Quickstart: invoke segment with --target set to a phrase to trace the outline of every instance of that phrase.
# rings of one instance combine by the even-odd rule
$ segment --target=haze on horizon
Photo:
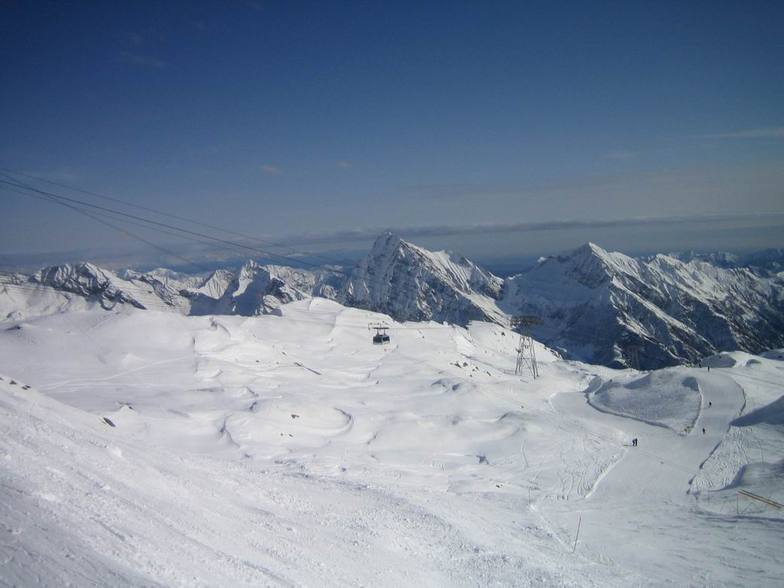
[[[780,3],[544,3],[353,3],[349,5],[273,2],[64,3],[35,1],[0,5],[0,168],[41,188],[93,202],[101,202],[66,185],[317,252],[364,248],[381,229],[392,228],[426,247],[454,249],[479,260],[558,252],[588,241],[631,253],[683,249],[743,251],[784,245],[784,51],[780,31],[784,8]],[[160,254],[154,249],[74,211],[0,184],[0,258],[62,252]],[[132,231],[164,247],[186,247],[181,239],[137,226]]]

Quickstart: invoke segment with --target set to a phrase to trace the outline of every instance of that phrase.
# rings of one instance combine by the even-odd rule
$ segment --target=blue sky
[[[569,248],[588,238],[608,247],[637,251],[669,247],[742,248],[784,245],[784,5],[779,2],[345,2],[8,2],[0,6],[0,166],[261,236],[300,240],[302,235],[326,237],[319,246],[328,247],[333,234],[352,230],[368,235],[382,228],[415,229],[424,245],[452,247],[478,257],[536,254]],[[0,190],[0,210],[9,222],[0,236],[0,254],[130,246],[129,239],[65,209]],[[598,223],[594,228],[529,231],[520,226],[566,220]],[[695,226],[680,221],[666,228],[658,221],[623,229],[623,219],[695,218]],[[712,228],[701,216],[722,216]],[[488,229],[477,238],[476,224]],[[148,233],[163,243],[173,239]]]

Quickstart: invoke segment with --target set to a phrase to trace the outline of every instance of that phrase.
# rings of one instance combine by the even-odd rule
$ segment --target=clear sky
[[[477,257],[526,255],[566,249],[589,239],[608,247],[634,251],[680,248],[751,248],[784,244],[784,3],[776,1],[642,2],[306,2],[286,1],[48,2],[4,0],[0,6],[0,166],[260,236],[299,239],[303,234],[328,237],[346,231],[369,235],[387,226],[411,232],[427,246],[453,248]],[[130,246],[129,239],[68,210],[0,190],[0,254]],[[551,228],[562,221],[582,223],[578,228]],[[151,239],[171,243],[172,237],[145,233]]]

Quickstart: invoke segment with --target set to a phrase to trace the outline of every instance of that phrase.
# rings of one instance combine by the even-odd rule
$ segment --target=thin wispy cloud
[[[286,242],[302,244],[363,241],[372,240],[387,229],[406,238],[419,238],[457,236],[498,233],[537,232],[583,229],[603,229],[654,226],[670,226],[698,224],[725,223],[729,221],[764,221],[774,226],[784,225],[784,213],[752,213],[744,214],[691,215],[658,217],[636,217],[597,219],[570,219],[536,222],[508,223],[487,223],[464,225],[433,225],[413,227],[372,227],[326,233],[292,236],[282,239]]]
[[[618,160],[627,160],[635,158],[637,155],[635,152],[626,150],[616,150],[605,154],[605,159]]]
[[[241,0],[241,4],[252,10],[257,12],[261,12],[264,10],[264,6],[262,2],[255,0]]]
[[[748,129],[725,133],[721,133],[705,135],[706,138],[721,139],[784,139],[784,127],[769,127],[767,128]]]
[[[262,164],[261,169],[265,174],[272,175],[280,175],[283,173],[282,169],[277,166],[270,164]]]
[[[30,175],[30,176],[42,178],[46,180],[60,182],[74,182],[79,181],[82,177],[81,173],[70,167],[61,167],[44,170],[35,170],[23,172]]]
[[[348,169],[352,167],[352,163],[350,161],[344,160],[340,160],[336,162],[337,167],[344,169]]]
[[[154,69],[162,69],[166,67],[167,63],[160,59],[151,56],[124,51],[120,55],[120,60],[125,63],[132,65]]]
[[[138,32],[132,31],[121,35],[122,40],[128,44],[137,47],[142,46],[145,42],[145,36]]]

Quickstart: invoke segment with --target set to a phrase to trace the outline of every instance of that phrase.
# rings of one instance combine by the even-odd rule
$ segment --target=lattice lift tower
[[[522,375],[524,370],[529,370],[535,380],[539,376],[538,367],[536,358],[534,342],[531,333],[531,328],[536,325],[541,324],[541,320],[538,316],[532,315],[518,315],[511,318],[511,328],[520,335],[515,371],[515,375]]]

